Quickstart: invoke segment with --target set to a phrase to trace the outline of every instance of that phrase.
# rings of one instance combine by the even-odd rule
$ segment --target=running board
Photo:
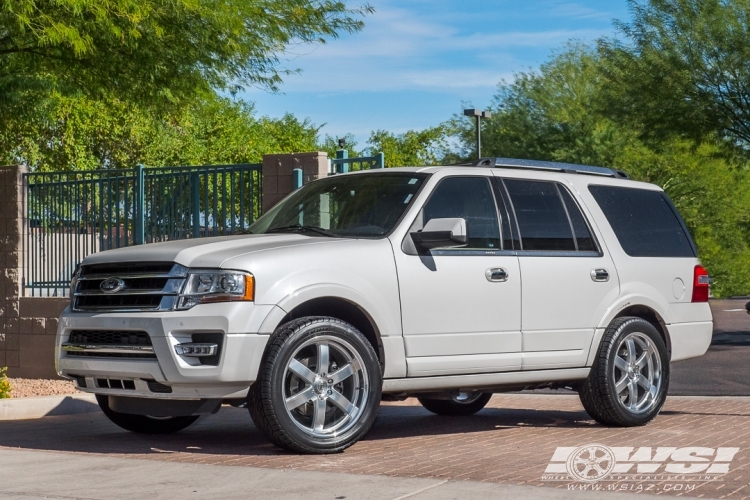
[[[571,369],[557,369],[533,371],[520,371],[500,373],[423,377],[391,379],[383,380],[382,393],[394,393],[451,389],[467,389],[480,388],[484,389],[509,385],[521,385],[526,384],[533,385],[548,382],[582,380],[588,377],[590,367]]]

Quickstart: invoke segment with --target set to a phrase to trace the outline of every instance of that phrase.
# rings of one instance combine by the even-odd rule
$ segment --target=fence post
[[[296,190],[302,187],[303,183],[303,170],[299,168],[292,169],[292,190]]]
[[[142,164],[138,164],[136,168],[135,203],[135,211],[136,211],[134,223],[135,227],[135,232],[134,239],[136,245],[145,243],[145,214],[144,207],[145,203],[144,196],[145,191],[144,186],[145,177],[144,172],[144,167]]]
[[[341,163],[337,165],[337,173],[347,173],[349,169],[348,163]],[[348,159],[348,150],[341,150],[341,149],[336,151],[336,159]]]
[[[384,159],[384,154],[385,153],[381,152],[374,155],[376,156],[376,160],[375,164],[373,168],[385,168]]]
[[[193,228],[192,233],[193,237],[197,238],[200,237],[200,176],[196,171],[191,174],[191,199],[192,221]]]

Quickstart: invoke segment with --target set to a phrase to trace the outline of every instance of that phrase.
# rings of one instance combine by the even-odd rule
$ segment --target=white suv
[[[712,316],[708,305],[709,279],[683,221],[665,193],[657,186],[629,180],[623,172],[599,167],[492,158],[470,166],[399,168],[338,175],[312,182],[288,196],[251,226],[248,234],[166,242],[103,252],[87,257],[73,277],[71,306],[62,314],[57,335],[57,370],[85,391],[95,393],[104,412],[116,425],[140,433],[176,432],[224,404],[247,407],[257,427],[276,445],[299,452],[324,453],[343,450],[361,438],[373,423],[381,400],[416,396],[427,410],[442,415],[470,415],[482,409],[494,392],[543,387],[569,387],[578,391],[585,410],[601,424],[623,426],[645,425],[659,413],[667,394],[671,362],[704,354],[712,336]]]

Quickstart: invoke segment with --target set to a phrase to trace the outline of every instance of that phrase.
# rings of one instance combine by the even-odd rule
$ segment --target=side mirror
[[[430,219],[421,231],[413,232],[410,234],[415,244],[422,249],[448,248],[465,246],[468,242],[466,223],[465,219],[461,218],[444,218],[440,219]]]

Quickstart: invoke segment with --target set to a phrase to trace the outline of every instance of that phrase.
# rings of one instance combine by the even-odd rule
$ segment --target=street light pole
[[[476,109],[464,109],[464,116],[470,116],[475,117],[476,137],[476,147],[477,159],[481,158],[481,124],[480,122],[481,118],[491,118],[491,111],[484,111]]]

